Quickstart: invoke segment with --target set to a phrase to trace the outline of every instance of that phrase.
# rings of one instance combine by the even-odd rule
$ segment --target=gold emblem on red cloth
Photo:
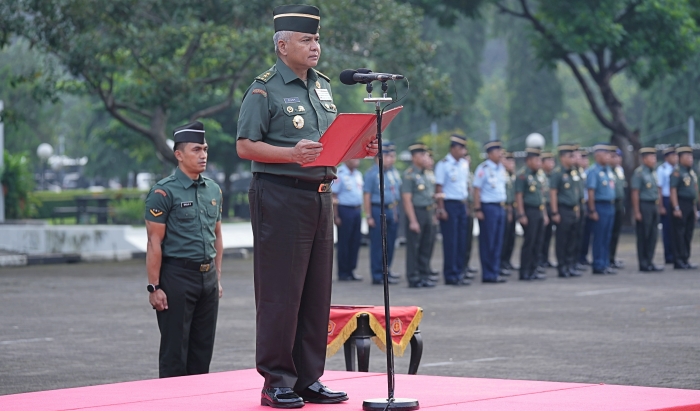
[[[328,327],[328,335],[332,335],[335,329],[336,325],[332,320],[329,320]]]
[[[402,321],[398,318],[394,318],[392,321],[391,325],[391,329],[392,333],[396,335],[400,335],[402,333],[403,329],[403,325]]]

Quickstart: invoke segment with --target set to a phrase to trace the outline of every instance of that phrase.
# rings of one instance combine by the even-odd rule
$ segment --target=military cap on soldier
[[[669,146],[663,150],[663,155],[665,156],[676,153],[676,150],[675,146]]]
[[[205,140],[205,135],[204,126],[200,121],[195,121],[195,122],[176,128],[173,133],[173,137],[174,143],[185,143],[189,142],[193,143],[204,144]]]
[[[612,146],[609,145],[604,143],[597,143],[599,144],[595,144],[592,149],[593,152],[604,151],[610,152]]]
[[[653,147],[644,147],[639,150],[639,154],[642,156],[651,155],[656,155],[656,149]]]
[[[589,154],[587,150],[582,148],[579,148],[578,150],[581,156],[584,158],[588,157],[588,153]]]
[[[504,154],[504,158],[507,159],[514,159],[515,157],[513,152],[507,152]]]
[[[541,149],[534,147],[529,147],[525,149],[526,155],[526,157],[539,157],[541,153]]]
[[[319,33],[320,23],[320,13],[317,7],[306,5],[284,5],[276,7],[273,11],[275,32],[284,31],[289,31],[314,34]]]
[[[675,150],[677,154],[688,153],[692,154],[693,150],[692,147],[685,145],[675,148],[677,149]]]
[[[490,141],[484,144],[484,150],[487,154],[490,150],[497,149],[501,149],[502,145],[501,141],[497,140],[493,140],[495,141]]]
[[[408,147],[408,149],[411,154],[419,153],[428,151],[428,147],[424,144],[420,142],[417,142]]]
[[[610,149],[611,153],[614,153],[619,156],[622,156],[622,151],[619,147],[615,146],[610,146]]]
[[[562,154],[570,153],[577,150],[578,149],[577,145],[569,143],[562,143],[557,146],[558,153],[561,155]]]
[[[461,136],[457,135],[451,135],[450,138],[451,146],[459,145],[463,147],[466,147],[466,137]]]
[[[554,157],[552,152],[542,152],[541,154],[541,158],[543,159],[554,158]]]
[[[395,144],[389,141],[383,141],[382,144],[382,149],[383,153],[391,153],[396,151],[396,147]]]

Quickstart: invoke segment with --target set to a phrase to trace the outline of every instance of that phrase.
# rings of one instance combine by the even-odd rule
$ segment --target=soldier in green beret
[[[689,262],[693,233],[696,220],[696,209],[698,194],[698,180],[697,175],[693,169],[693,152],[691,146],[681,146],[675,150],[678,155],[678,163],[670,177],[670,200],[673,212],[672,226],[674,235],[673,247],[674,251],[674,269],[694,269],[698,266]]]
[[[208,147],[204,137],[204,126],[199,121],[175,129],[174,135],[174,154],[178,161],[178,167],[172,175],[158,182],[147,195],[145,216],[148,239],[146,261],[148,280],[149,301],[155,310],[161,335],[159,359],[159,374],[160,378],[208,373],[213,349],[219,300],[223,293],[220,281],[223,246],[221,231],[221,215],[222,195],[219,186],[212,180],[201,175],[206,168]]]
[[[652,147],[640,148],[642,164],[635,170],[631,180],[631,200],[636,223],[637,251],[640,271],[645,272],[663,271],[664,267],[653,265],[653,259],[658,235],[659,213],[660,202],[655,169],[656,163],[656,149]]]
[[[254,240],[254,272],[256,303],[256,368],[265,380],[260,404],[278,408],[300,408],[306,402],[330,404],[348,400],[346,393],[329,390],[319,380],[324,372],[331,292],[333,256],[333,202],[330,184],[336,176],[336,167],[314,166],[302,167],[318,158],[323,147],[319,140],[336,117],[337,110],[328,77],[314,69],[318,63],[321,52],[319,36],[320,14],[318,7],[304,5],[284,5],[273,9],[275,34],[273,38],[277,59],[275,65],[255,78],[243,97],[237,128],[237,151],[239,156],[252,161],[253,178],[249,192],[249,199]],[[364,156],[374,156],[378,153],[377,139],[367,144]]]
[[[435,203],[435,177],[432,171],[428,169],[430,157],[425,144],[418,142],[408,147],[412,157],[412,165],[405,170],[401,188],[403,206],[405,211],[406,233],[406,271],[409,288],[430,288],[435,286],[435,282],[430,280],[432,273],[430,264],[436,232],[436,221],[434,217]]]

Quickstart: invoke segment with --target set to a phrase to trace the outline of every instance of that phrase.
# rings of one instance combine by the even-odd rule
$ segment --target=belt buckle
[[[201,272],[206,272],[210,270],[211,264],[209,263],[205,264],[201,264],[199,270]]]
[[[321,183],[318,188],[318,192],[320,193],[324,193],[332,191],[331,190],[331,184],[329,183]]]

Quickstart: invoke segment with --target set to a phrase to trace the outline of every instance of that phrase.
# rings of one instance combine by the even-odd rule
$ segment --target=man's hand
[[[476,214],[475,214],[478,220],[483,221],[485,217],[483,211],[477,211]]]
[[[445,209],[437,209],[436,213],[436,217],[440,220],[444,221],[448,220],[448,214]]]
[[[220,281],[218,281],[219,298],[221,299],[223,296],[223,288]]]
[[[334,222],[336,226],[340,227],[342,225],[342,221],[340,217],[336,215],[334,218]]]
[[[597,212],[598,211],[594,211],[589,213],[588,218],[589,218],[594,221],[598,221],[599,220],[599,216]]]
[[[416,221],[414,221],[409,223],[409,229],[414,232],[416,233],[420,233],[421,232],[419,223]]]
[[[163,311],[168,309],[167,297],[165,292],[161,289],[155,291],[149,295],[149,301],[153,308],[159,311]]]
[[[659,214],[662,215],[666,215],[667,212],[665,207],[662,205],[660,205],[659,210]]]
[[[323,149],[323,147],[321,143],[305,139],[301,139],[296,145],[293,149],[292,156],[292,160],[296,163],[302,165],[315,161],[318,157]]]
[[[682,218],[682,211],[679,209],[677,209],[673,211],[673,216],[677,218]]]
[[[373,157],[377,155],[379,150],[378,140],[375,135],[375,138],[368,143],[366,147],[366,149],[367,155]]]
[[[552,216],[552,221],[556,224],[560,224],[561,220],[561,216],[558,214]]]
[[[367,223],[369,227],[374,228],[376,224],[374,218],[370,216],[371,217],[367,217]]]
[[[636,221],[640,221],[641,223],[642,219],[642,213],[638,211],[636,211],[635,214],[635,219]]]
[[[550,225],[549,224],[550,221],[549,218],[545,212],[544,217],[544,226]]]
[[[522,227],[523,225],[523,227],[528,225],[528,221],[527,216],[523,215],[518,219]]]

